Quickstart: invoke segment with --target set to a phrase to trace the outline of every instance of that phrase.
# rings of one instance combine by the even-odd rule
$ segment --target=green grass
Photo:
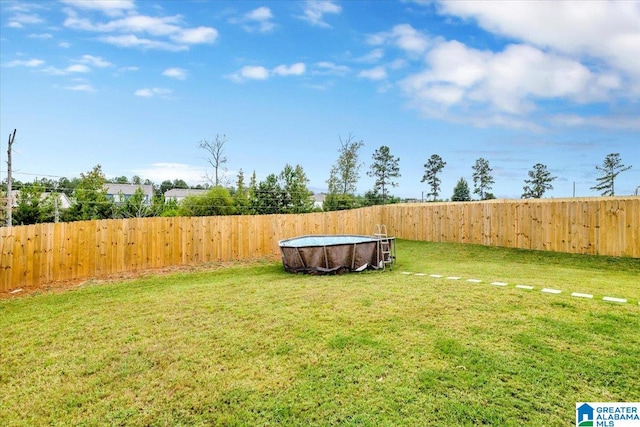
[[[566,255],[461,245],[399,241],[397,266],[391,271],[331,276],[306,276],[285,273],[279,263],[263,262],[195,273],[181,273],[106,284],[91,283],[64,293],[47,293],[0,301],[0,426],[74,425],[193,426],[319,425],[372,426],[424,425],[447,426],[574,425],[576,401],[640,401],[640,260]],[[627,304],[603,303],[602,294],[630,299]],[[573,291],[596,294],[593,300],[571,298]],[[461,281],[431,278],[428,274],[463,276]],[[542,286],[564,290],[560,295],[541,294]],[[515,289],[515,282],[536,286],[534,291]],[[506,288],[488,285],[494,279],[512,284]],[[480,284],[465,282],[466,277],[482,279]],[[426,273],[423,277],[401,272]]]

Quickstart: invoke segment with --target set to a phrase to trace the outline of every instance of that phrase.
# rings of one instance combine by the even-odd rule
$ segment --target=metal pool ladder
[[[380,262],[379,266],[383,271],[388,264],[390,269],[396,257],[395,250],[394,239],[388,237],[387,229],[385,224],[376,224],[374,229],[373,236],[378,239],[378,251]]]

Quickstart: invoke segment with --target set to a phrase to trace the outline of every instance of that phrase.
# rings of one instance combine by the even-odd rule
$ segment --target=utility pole
[[[54,200],[54,204],[55,209],[54,214],[54,223],[58,223],[59,221],[59,199],[60,197],[57,188],[58,183],[56,182],[54,185],[54,194],[53,192]]]
[[[12,227],[12,210],[13,206],[12,199],[12,159],[11,155],[12,151],[12,146],[15,140],[16,129],[14,129],[13,133],[9,135],[8,147],[7,154],[8,154],[7,161],[7,216],[6,214],[7,224],[6,222],[7,227]]]

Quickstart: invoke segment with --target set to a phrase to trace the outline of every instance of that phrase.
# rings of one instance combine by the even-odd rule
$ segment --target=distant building
[[[44,201],[46,199],[51,196],[57,195],[59,204],[58,207],[60,209],[68,209],[72,204],[68,196],[64,193],[57,193],[43,192],[40,196],[40,201]],[[20,194],[20,190],[12,190],[11,194],[12,196],[12,207],[17,207]]]
[[[314,203],[313,205],[314,209],[323,209],[323,205],[326,198],[326,194],[324,193],[317,193],[312,196]]]
[[[172,200],[179,203],[188,196],[197,196],[206,194],[210,190],[200,189],[181,189],[176,188],[169,190],[164,193],[165,203]]]
[[[142,189],[144,195],[143,204],[149,206],[152,204],[153,196],[153,185],[131,184],[123,184],[107,183],[105,186],[107,198],[116,203],[121,203],[126,201],[134,195],[138,189]]]

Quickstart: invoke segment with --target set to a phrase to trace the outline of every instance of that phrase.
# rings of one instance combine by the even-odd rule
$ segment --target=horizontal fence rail
[[[286,238],[311,234],[372,234],[375,224],[386,224],[389,234],[401,239],[469,243],[516,248],[640,258],[640,197],[611,197],[613,198],[500,200],[480,202],[424,203],[377,206],[352,210],[317,213],[278,215],[153,218],[140,218],[41,224],[0,228],[0,292],[22,287],[35,287],[54,282],[108,276],[124,272],[243,259],[252,259],[279,254],[278,241]]]

